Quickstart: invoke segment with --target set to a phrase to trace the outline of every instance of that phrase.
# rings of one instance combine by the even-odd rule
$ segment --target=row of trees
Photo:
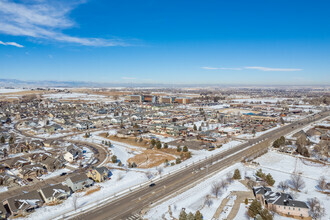
[[[191,212],[189,212],[189,214],[186,213],[184,209],[180,212],[179,219],[180,220],[202,220],[203,218],[203,217],[199,210],[196,211],[195,215]]]
[[[15,141],[13,136],[12,135],[9,139],[8,144],[14,144]],[[0,139],[0,143],[5,144],[6,143],[6,139],[5,136],[2,136]]]
[[[275,182],[275,181],[269,172],[266,176],[266,174],[262,172],[262,169],[259,169],[256,174],[256,176],[260,177],[264,182],[271,186],[273,186]]]
[[[107,146],[111,147],[112,145],[110,141],[106,141],[102,140],[102,144],[103,144]]]
[[[154,148],[156,146],[157,149],[161,149],[162,148],[162,144],[160,140],[157,140],[157,141],[154,139],[152,139],[150,143],[151,148]],[[164,143],[163,146],[164,149],[167,149],[168,148],[168,144],[166,143]]]

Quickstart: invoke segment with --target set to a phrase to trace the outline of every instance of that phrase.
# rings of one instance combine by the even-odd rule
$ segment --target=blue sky
[[[67,80],[122,83],[180,83],[296,85],[330,84],[330,1],[278,0],[149,0],[86,0],[60,0],[56,1],[44,0],[0,0],[0,78],[28,80]]]

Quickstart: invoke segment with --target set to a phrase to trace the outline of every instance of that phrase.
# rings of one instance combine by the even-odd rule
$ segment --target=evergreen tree
[[[151,142],[151,146],[154,147],[156,143],[155,139],[152,139]]]
[[[162,144],[161,143],[160,141],[157,141],[156,145],[157,149],[161,149]]]
[[[267,175],[265,181],[266,181],[268,185],[273,186],[275,182],[275,181],[271,175],[270,173],[268,174]]]
[[[255,198],[249,207],[248,211],[248,215],[253,218],[261,212],[262,208],[260,203],[259,203]]]
[[[188,152],[188,147],[186,146],[183,147],[183,152]]]
[[[195,217],[192,212],[189,212],[188,216],[187,214],[187,220],[195,220]]]
[[[193,128],[196,132],[197,131],[197,127],[195,123],[194,125]]]
[[[259,178],[265,179],[265,173],[262,172],[262,169],[259,169],[256,174],[256,176],[261,177]]]
[[[167,149],[168,148],[168,144],[166,142],[164,145],[164,149]]]
[[[5,137],[3,135],[1,138],[1,143],[4,144],[5,142]]]
[[[177,152],[181,152],[182,150],[180,146],[177,146]]]
[[[182,210],[180,213],[179,218],[179,220],[187,220],[187,215],[185,211],[186,210]]]
[[[281,136],[279,140],[279,142],[280,146],[281,146],[285,145],[285,141],[286,141],[284,136]]]
[[[280,147],[279,140],[278,139],[273,142],[273,147],[275,148],[279,148]]]
[[[13,144],[14,142],[14,137],[12,135],[9,140],[9,144]]]
[[[233,177],[233,179],[241,179],[240,171],[237,169],[235,169]]]
[[[259,213],[263,220],[273,220],[273,216],[271,214],[267,209],[264,209]]]
[[[203,217],[199,210],[197,210],[195,214],[195,220],[202,220],[203,218]]]
[[[176,159],[176,164],[180,164],[181,163],[181,159],[179,158]]]
[[[111,159],[113,163],[117,163],[117,159],[118,160],[116,155],[113,155],[111,158]]]
[[[202,131],[202,126],[200,126],[199,129],[199,131]]]

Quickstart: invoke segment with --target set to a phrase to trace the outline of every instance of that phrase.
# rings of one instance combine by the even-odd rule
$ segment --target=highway
[[[157,181],[155,186],[152,187],[146,186],[138,190],[132,192],[127,195],[98,206],[97,207],[86,212],[81,212],[81,214],[77,216],[71,217],[71,219],[94,219],[98,220],[109,219],[127,219],[131,220],[140,218],[138,217],[141,211],[149,206],[149,205],[177,192],[181,189],[199,181],[208,176],[209,174],[214,173],[243,160],[248,157],[256,154],[265,151],[275,139],[288,134],[296,130],[304,127],[310,123],[329,116],[329,110],[306,118],[288,125],[282,127],[273,131],[260,136],[247,142],[215,155],[206,159],[201,162],[193,164],[178,172],[165,177]],[[203,167],[207,167],[207,169],[199,169]]]

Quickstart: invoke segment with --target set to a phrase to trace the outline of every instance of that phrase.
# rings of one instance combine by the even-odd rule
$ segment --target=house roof
[[[70,192],[70,190],[68,186],[64,185],[63,185],[61,183],[54,185],[50,185],[43,188],[41,190],[45,196],[47,198],[54,197],[58,194],[60,194]]]
[[[15,212],[16,212],[19,210],[24,210],[32,206],[36,206],[43,203],[43,201],[39,193],[35,190],[34,190],[30,192],[24,194],[24,193],[10,198],[8,199],[7,200],[11,210]]]
[[[103,167],[98,167],[94,169],[101,174],[106,173],[110,172],[109,171],[106,167],[102,166]]]
[[[69,177],[73,183],[81,182],[86,180],[89,179],[86,174],[82,173],[80,174],[78,174],[72,177]]]

